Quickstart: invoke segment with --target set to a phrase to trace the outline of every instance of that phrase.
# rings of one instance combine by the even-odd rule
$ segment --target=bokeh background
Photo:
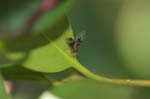
[[[86,0],[77,0],[76,4],[70,13],[69,16],[74,32],[75,33],[81,32],[82,30],[86,31],[85,39],[79,51],[79,55],[78,57],[81,62],[90,69],[96,73],[110,77],[120,78],[124,78],[128,77],[129,78],[150,79],[150,71],[149,73],[150,65],[150,61],[149,63],[150,57],[150,28],[149,30],[150,23],[149,18],[150,20],[149,6],[150,2],[145,0],[144,1],[136,0],[131,1],[127,0],[92,0],[94,1]]]
[[[78,55],[77,57],[81,64],[82,64],[91,71],[96,74],[99,75],[111,78],[137,79],[150,79],[150,11],[149,13],[150,7],[150,1],[146,0],[76,0],[75,4],[67,15],[70,23],[72,25],[72,29],[75,35],[82,31],[86,31],[86,34],[82,43],[79,49]],[[99,95],[105,98],[110,96],[114,96],[120,94],[119,98],[124,94],[123,98],[128,99],[150,99],[150,88],[134,87],[130,89],[126,88],[120,88],[116,91],[118,87],[109,85],[110,87],[104,84],[100,86],[95,81],[92,87],[93,82],[90,82],[91,86],[88,86],[88,84],[77,82],[69,83],[63,85],[59,88],[52,87],[49,83],[32,80],[31,81],[23,80],[15,81],[17,80],[13,81],[15,90],[13,92],[14,99],[37,99],[41,93],[45,90],[50,89],[50,92],[54,93],[56,97],[67,97],[65,98],[61,98],[60,99],[71,99],[70,96],[73,99],[85,98],[86,97],[90,99],[92,98],[95,99],[99,99]],[[69,75],[68,70],[55,74],[46,74],[57,78],[61,78],[61,76]],[[55,99],[59,99],[59,98],[53,98],[51,95],[48,99]],[[82,89],[86,89],[85,93]],[[86,95],[91,95],[91,98],[88,96]],[[48,98],[41,98],[39,99],[46,99]],[[98,94],[101,93],[101,95]],[[113,97],[110,98],[113,99]]]
[[[101,75],[113,78],[119,78],[142,79],[150,79],[150,27],[149,29],[150,23],[150,2],[146,0],[140,1],[142,0],[78,0],[74,7],[71,11],[69,15],[70,21],[72,25],[75,34],[82,31],[82,30],[86,30],[86,35],[84,41],[81,45],[79,52],[78,58],[81,63],[89,69],[95,73]],[[132,95],[132,99],[139,99],[146,98],[150,97],[149,92],[150,94],[150,88],[135,88]]]

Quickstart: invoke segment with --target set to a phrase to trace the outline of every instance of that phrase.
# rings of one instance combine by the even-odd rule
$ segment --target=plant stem
[[[149,87],[150,87],[150,80],[137,80],[123,79],[118,79],[108,78],[103,76],[97,75],[93,73],[87,69],[82,65],[80,63],[75,66],[73,67],[76,69],[80,72],[86,77],[97,81],[108,83],[116,84],[123,85],[134,86]]]

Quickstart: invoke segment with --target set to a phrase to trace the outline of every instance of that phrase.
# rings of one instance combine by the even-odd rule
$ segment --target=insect
[[[81,43],[82,42],[85,35],[85,32],[84,31],[79,33],[74,37],[76,38],[68,38],[68,42],[67,42],[71,50],[72,55],[75,57],[76,57],[78,53],[78,49]]]

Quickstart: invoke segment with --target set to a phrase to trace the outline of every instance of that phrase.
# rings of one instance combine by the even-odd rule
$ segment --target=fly
[[[79,33],[74,37],[76,38],[68,38],[68,42],[67,42],[71,50],[72,55],[75,57],[76,57],[78,53],[78,49],[81,43],[82,42],[85,35],[85,32],[81,32]]]

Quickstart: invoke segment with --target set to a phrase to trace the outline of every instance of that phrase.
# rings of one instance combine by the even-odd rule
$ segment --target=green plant
[[[92,9],[89,8],[90,3],[85,1],[80,1],[80,5],[76,5],[78,11],[69,12],[74,3],[74,0],[28,0],[24,1],[14,0],[12,1],[2,0],[3,5],[9,4],[8,8],[7,10],[5,6],[1,6],[1,10],[2,14],[1,18],[0,37],[1,38],[0,45],[0,74],[1,72],[0,81],[0,99],[8,99],[4,86],[3,81],[4,83],[3,77],[5,80],[9,80],[14,84],[12,92],[12,98],[17,99],[37,99],[42,93],[46,91],[51,92],[59,97],[66,99],[98,99],[102,98],[109,99],[115,98],[113,99],[128,99],[136,97],[140,99],[135,93],[135,97],[131,91],[136,92],[138,88],[147,87],[145,90],[150,87],[150,80],[143,80],[149,78],[149,72],[147,71],[139,73],[139,67],[132,71],[141,76],[133,76],[127,71],[131,71],[136,67],[132,67],[132,69],[126,70],[123,69],[119,70],[120,67],[113,67],[117,64],[122,65],[119,58],[113,48],[110,42],[112,37],[107,36],[101,33],[98,34],[99,38],[93,36],[91,40],[85,38],[85,43],[88,42],[87,44],[89,50],[86,52],[86,48],[80,51],[78,58],[85,61],[85,66],[80,63],[76,57],[73,57],[69,47],[67,43],[67,38],[73,37],[72,27],[74,28],[78,28],[75,18],[82,22],[86,21],[88,25],[94,23],[94,27],[85,27],[87,32],[91,30],[91,36],[94,29],[103,26],[101,29],[106,32],[112,32],[113,30],[111,26],[116,26],[119,32],[120,33],[116,37],[119,42],[119,47],[125,49],[125,53],[127,50],[127,56],[123,55],[125,59],[129,59],[126,63],[136,64],[135,60],[130,60],[130,58],[133,59],[128,52],[128,50],[130,54],[129,46],[127,46],[129,43],[126,44],[126,40],[122,41],[123,38],[121,34],[125,34],[127,30],[131,34],[133,29],[125,30],[129,23],[130,18],[128,10],[126,10],[126,5],[131,6],[129,5],[133,3],[125,2],[125,3],[116,0],[112,1],[96,1],[92,4],[96,7]],[[102,62],[99,64],[96,60],[95,63],[96,65],[104,65],[103,68],[104,68],[110,65],[113,72],[124,72],[124,74],[118,74],[117,76],[113,76],[113,73],[108,74],[112,77],[99,76],[101,73],[106,74],[98,69],[94,71],[94,66],[93,62],[89,63],[87,59],[91,59],[93,54],[97,51],[94,58]],[[100,17],[100,20],[103,21],[103,16],[107,15],[106,19],[110,19],[109,21],[103,22],[107,25],[100,25],[94,18],[89,21],[90,15],[87,19],[75,17],[74,14],[77,13],[76,15],[83,14],[79,11],[82,4],[87,6],[83,12],[89,11],[93,16],[97,16],[96,18]],[[114,25],[115,17],[113,12],[117,11],[122,4],[124,4],[124,8],[122,8],[121,13],[117,21],[118,25]],[[101,3],[102,3],[101,8],[105,8],[106,12],[99,15],[99,10],[92,10],[94,9],[98,9],[96,5]],[[104,46],[103,50],[97,50],[100,48],[93,47],[88,46],[90,44],[99,43]],[[150,65],[148,61],[143,64],[139,57],[140,65],[146,66],[141,69],[144,70]],[[140,1],[135,3],[135,7],[140,9],[139,5],[145,5],[148,3],[140,3]],[[32,84],[30,89],[30,85],[24,83],[28,81],[30,83],[36,81],[37,85]],[[100,60],[99,52],[108,53],[103,55]],[[145,16],[147,15],[147,11],[148,7],[141,10],[145,12]],[[123,15],[127,17],[126,21],[124,23],[124,17],[121,16]],[[146,60],[150,59],[149,58],[149,53],[146,58],[143,56]],[[120,78],[126,78],[129,77],[132,79],[119,79]],[[86,66],[86,61],[88,65],[92,65],[92,67]],[[128,39],[131,35],[125,35]],[[101,42],[95,41],[101,38]],[[110,8],[105,7],[108,3]],[[110,12],[111,6],[114,10]],[[132,17],[138,15],[133,13]],[[132,80],[134,78],[139,79],[141,80]],[[134,13],[134,8],[130,11]],[[82,59],[86,57],[90,57],[84,60]],[[135,22],[140,23],[137,19]],[[121,76],[117,79],[114,77]],[[144,97],[142,93],[140,97]],[[140,57],[140,54],[135,56]],[[71,22],[68,21],[70,17]],[[143,26],[148,25],[144,23]],[[86,35],[90,35],[89,32]],[[137,40],[135,40],[134,46]],[[31,88],[35,90],[32,91]],[[134,50],[134,47],[131,49]],[[102,61],[105,59],[105,62]],[[145,30],[146,32],[149,30]],[[93,68],[93,70],[89,69]],[[140,12],[139,15],[140,18]]]

